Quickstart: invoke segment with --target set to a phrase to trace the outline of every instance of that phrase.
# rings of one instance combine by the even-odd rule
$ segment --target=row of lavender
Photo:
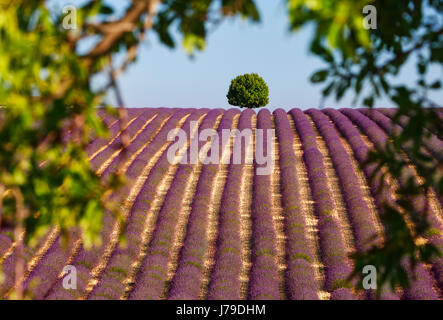
[[[69,242],[68,249],[60,247],[59,238],[57,235],[53,245],[51,245],[42,260],[47,263],[40,265],[41,272],[33,271],[23,285],[25,290],[29,284],[29,281],[36,273],[49,274],[49,279],[45,280],[43,285],[42,281],[34,282],[36,296],[42,298],[41,292],[45,292],[50,284],[53,279],[52,275],[57,274],[62,270],[60,266],[64,264],[69,255],[69,252],[73,250],[75,234],[73,234],[73,239]],[[0,285],[0,297],[4,297],[13,286],[15,281],[15,267],[17,259],[17,250],[13,250],[11,254],[7,252],[12,250],[13,238],[13,231],[2,228],[0,235],[0,258],[1,268],[5,279]],[[105,126],[109,127],[110,135],[113,139],[120,131],[120,127],[117,120],[100,109],[97,114],[103,119]],[[23,251],[24,253],[22,257],[26,266],[30,263],[38,251],[47,241],[52,241],[48,238],[49,232],[36,246],[32,247],[25,246]],[[97,138],[87,147],[87,152],[90,156],[108,143],[108,138]],[[146,109],[131,109],[127,115],[133,120]],[[69,129],[66,129],[65,139],[69,139],[70,135]]]
[[[126,171],[127,183],[119,191],[114,193],[111,197],[111,201],[119,204],[132,206],[132,204],[126,202],[128,197],[138,178],[142,173],[144,168],[151,160],[164,146],[168,132],[183,124],[182,121],[191,114],[194,110],[191,109],[187,110],[181,110],[177,112],[164,115],[164,119],[154,131],[149,125],[144,129],[149,132],[153,132],[155,136],[148,138],[149,144],[144,146],[143,142],[147,139],[143,134],[140,139],[133,140],[133,143],[142,144],[142,149],[135,159],[130,159],[132,160]],[[68,299],[84,297],[87,293],[88,285],[91,281],[91,272],[96,269],[110,243],[110,239],[117,222],[117,218],[109,212],[105,212],[103,219],[104,225],[102,232],[103,239],[108,239],[98,248],[90,250],[86,250],[82,247],[72,263],[77,269],[77,275],[79,279],[76,290],[65,290],[60,280],[46,295],[47,299]],[[133,155],[125,152],[123,156],[129,158]],[[131,216],[132,207],[130,208],[129,216]],[[124,162],[125,159],[116,160]],[[110,169],[109,173],[116,169]],[[105,178],[105,172],[102,177]]]
[[[296,300],[305,299],[311,300],[320,298],[318,294],[320,285],[315,277],[315,273],[313,264],[314,258],[314,254],[313,249],[307,237],[307,232],[306,218],[302,211],[300,188],[297,172],[296,159],[294,151],[294,135],[289,120],[285,111],[281,109],[277,109],[274,114],[276,133],[279,144],[280,171],[281,175],[280,180],[282,199],[282,204],[285,222],[284,226],[284,230],[287,237],[286,252],[286,261],[287,267],[285,277],[285,283],[288,298]]]
[[[362,227],[360,228],[364,230],[359,232],[363,232],[363,235],[359,235],[362,239],[366,237],[364,235],[365,229],[366,228]],[[329,150],[331,154],[331,156],[334,160],[334,157],[332,153],[332,150],[336,150],[331,146],[328,147],[330,147]],[[358,228],[359,227],[354,225],[354,231],[357,235],[359,233]],[[360,218],[367,218],[369,217],[365,215],[367,214],[361,214]],[[339,177],[342,176],[342,179],[340,180],[344,180],[344,173],[340,174],[342,175],[339,174]],[[345,195],[346,195],[346,192],[343,185],[341,186]],[[250,290],[253,289],[253,282],[251,282],[250,286]],[[199,287],[199,281],[197,281],[196,284],[196,288]],[[198,291],[199,290],[194,290],[194,297]],[[188,293],[184,293],[184,296],[188,297]],[[358,223],[355,224],[360,225],[362,226],[363,224],[361,221],[360,224]],[[348,208],[350,214],[352,214],[352,210],[351,210]],[[356,240],[358,241],[359,237],[357,236],[356,235]],[[340,170],[336,168],[337,171],[340,172]],[[337,163],[340,159],[335,161]],[[356,204],[354,205],[358,207],[358,204]],[[313,118],[315,117],[311,114],[311,115]],[[359,245],[358,242],[357,243],[357,247]],[[363,210],[366,211],[367,209],[367,208]],[[174,296],[170,296],[173,298],[174,298]],[[357,216],[357,220],[358,222],[358,218]],[[360,197],[360,196],[361,195],[357,196]],[[386,296],[389,297],[389,295]],[[363,240],[362,243],[364,242]],[[341,151],[343,151],[342,149]],[[370,227],[369,229],[371,229]],[[276,279],[275,277],[274,279]],[[415,297],[417,297],[416,295]],[[312,114],[312,111],[311,112]],[[277,128],[278,130],[278,127]],[[321,129],[320,130],[321,132]],[[348,192],[349,194],[349,191]],[[367,230],[366,231],[367,233]],[[192,294],[191,295],[192,297]]]
[[[203,165],[192,204],[191,211],[186,229],[186,235],[183,246],[180,252],[177,269],[172,279],[170,289],[168,293],[168,299],[198,299],[203,289],[204,284],[203,279],[207,271],[205,268],[205,262],[208,257],[210,244],[208,235],[209,231],[209,215],[218,213],[210,211],[213,201],[213,190],[215,186],[215,181],[217,173],[220,169],[218,164],[209,163]],[[221,137],[222,130],[232,130],[233,120],[238,111],[232,109],[224,113],[219,126],[217,136]],[[222,139],[212,141],[212,144],[218,144],[220,158],[225,147],[222,143]]]
[[[332,120],[343,135],[350,143],[356,157],[361,166],[370,185],[370,189],[371,193],[374,198],[379,214],[383,215],[384,211],[384,207],[383,203],[387,202],[395,207],[394,193],[391,185],[385,184],[382,189],[379,183],[385,183],[380,179],[382,172],[378,169],[376,164],[364,165],[370,148],[361,137],[361,134],[357,128],[360,128],[376,146],[382,148],[386,142],[386,136],[378,126],[358,111],[349,109],[339,111],[332,109],[328,109],[324,111]],[[416,275],[415,280],[412,273],[410,277],[413,281],[411,286],[405,293],[405,297],[412,299],[434,299],[438,298],[437,294],[433,288],[433,282],[431,276],[428,274],[423,265],[419,265],[416,270]],[[371,175],[375,175],[375,179],[370,179]],[[383,192],[377,192],[380,188]]]
[[[168,144],[164,142],[164,144],[159,151],[161,155],[152,167],[147,176],[146,180],[136,198],[129,215],[123,233],[126,239],[125,246],[117,246],[94,288],[86,298],[95,299],[110,298],[117,299],[123,296],[125,292],[126,281],[130,279],[134,263],[142,253],[143,248],[146,244],[141,242],[146,231],[146,226],[149,216],[154,217],[154,222],[157,215],[153,207],[157,197],[159,197],[159,187],[166,177],[170,166],[167,155],[167,150]],[[192,112],[182,125],[182,127],[188,137],[191,135],[190,126],[191,121],[198,121],[209,111],[205,109],[200,109]]]
[[[73,232],[67,247],[60,244],[60,237],[56,236],[55,240],[44,255],[35,269],[24,279],[23,288],[27,290],[32,279],[33,290],[32,295],[38,299],[42,298],[49,288],[53,285],[70,255],[70,251],[74,250],[77,237]],[[13,286],[15,281],[15,267],[17,259],[17,250],[13,250],[1,263],[2,271],[5,279],[0,285],[0,297],[5,297]],[[32,247],[25,246],[23,258],[27,267],[31,261],[39,250],[48,242],[53,241],[49,237],[49,232],[36,246]],[[1,230],[0,258],[3,258],[7,251],[11,249],[13,235],[12,232]],[[120,131],[120,126],[117,122],[109,116],[102,115],[102,110],[98,110],[98,114],[103,117],[104,122],[106,126],[110,127],[110,137],[116,137]],[[96,138],[87,149],[87,154],[93,154],[107,143],[108,139],[104,138]],[[145,109],[134,110],[129,111],[128,116],[135,120]],[[68,137],[70,132],[67,132]]]
[[[179,256],[178,267],[170,287],[166,282],[166,272],[171,262],[171,250],[175,233],[184,231],[175,229],[183,204],[181,193],[195,168],[191,165],[180,165],[158,215],[156,226],[146,252],[142,252],[141,240],[147,214],[155,197],[157,189],[169,168],[165,146],[167,130],[174,129],[185,115],[191,115],[182,125],[186,131],[190,121],[202,118],[203,111],[166,109],[160,113],[150,109],[133,114],[127,132],[132,141],[125,152],[120,152],[103,173],[103,179],[128,161],[132,155],[138,154],[128,167],[129,182],[122,192],[113,196],[114,201],[122,203],[146,165],[155,153],[163,152],[149,174],[129,214],[125,231],[128,241],[128,247],[116,247],[87,298],[117,299],[123,296],[134,261],[144,254],[142,266],[136,274],[136,280],[129,297],[134,299],[161,298],[165,289],[170,289],[166,296],[172,299],[182,298],[197,299],[201,291],[205,271],[204,264],[208,251],[208,215],[212,190],[218,166],[204,164],[193,202],[184,245]],[[336,127],[349,142],[357,161],[363,165],[369,148],[352,122],[361,129],[376,146],[381,147],[386,143],[387,136],[376,124],[355,110],[328,110],[322,112],[313,109],[307,111],[325,141],[339,180],[358,250],[365,250],[376,229],[350,159],[340,140]],[[318,299],[318,284],[315,280],[312,262],[312,250],[307,242],[305,221],[301,212],[293,146],[294,137],[286,113],[280,109],[274,112],[275,121],[280,148],[281,188],[283,207],[285,215],[286,259],[287,266],[285,280],[287,297],[293,299]],[[346,255],[346,248],[339,222],[333,214],[332,190],[328,186],[323,159],[315,141],[316,134],[305,114],[297,109],[290,111],[301,139],[315,210],[319,220],[319,237],[322,260],[326,268],[326,288],[331,294],[331,298],[345,299],[356,298],[352,291],[342,285],[350,270],[350,263]],[[241,247],[240,230],[240,181],[244,171],[244,164],[238,165],[231,164],[222,197],[222,203],[219,213],[219,225],[214,267],[211,274],[208,293],[210,299],[239,298],[240,292]],[[276,238],[271,215],[272,206],[270,177],[255,175],[252,199],[252,266],[248,291],[250,299],[263,298],[278,299],[278,267],[276,261]],[[73,261],[79,273],[80,289],[68,291],[62,288],[58,276],[74,246],[74,240],[67,251],[57,239],[27,279],[24,286],[29,285],[33,279],[46,279],[34,291],[36,297],[71,299],[85,296],[87,283],[91,282],[91,270],[99,263],[107,244],[97,250],[85,250],[81,246]],[[432,286],[432,278],[423,266],[419,266],[417,278],[404,296],[408,298],[439,298]],[[92,144],[88,151],[93,154],[107,145],[93,160],[97,168],[117,151],[121,141],[117,129],[112,129],[112,139]],[[379,181],[375,179],[368,182],[379,212],[383,213],[382,202],[387,200],[394,204],[392,190],[386,190],[381,194],[376,192]],[[272,129],[270,112],[263,110],[258,115],[258,129]],[[222,114],[222,110],[213,110],[205,117],[200,130],[214,126],[216,118]],[[108,213],[105,217],[104,237],[108,240],[116,220]],[[223,116],[219,129],[231,128],[233,116],[239,112],[232,110]],[[239,128],[250,128],[253,111],[248,111],[241,114]],[[12,286],[13,275],[6,272],[8,281],[3,284],[3,293]],[[375,166],[361,166],[367,178],[373,174]],[[441,275],[441,261],[435,261],[434,266],[437,275]],[[5,253],[11,240],[5,239],[0,248]],[[12,265],[14,253],[4,263],[4,269],[9,270],[8,263]],[[389,299],[398,298],[387,290],[382,297]],[[108,125],[119,128],[119,123],[108,119]],[[436,217],[432,222],[434,227],[442,229]],[[36,253],[33,249],[29,254],[28,261]],[[423,199],[418,199],[417,204],[419,209]],[[441,238],[433,238],[438,245]]]
[[[103,252],[105,245],[98,249],[85,251],[82,247],[76,255],[73,263],[77,268],[79,282],[77,290],[68,291],[61,288],[61,283],[56,281],[66,262],[66,258],[71,254],[75,240],[75,235],[72,236],[73,240],[68,247],[68,249],[61,247],[58,238],[44,255],[41,260],[25,282],[25,286],[36,280],[40,280],[37,287],[33,289],[33,294],[35,298],[40,299],[47,296],[52,297],[58,297],[52,293],[56,292],[61,292],[61,296],[68,299],[79,296],[83,293],[89,278],[90,272]],[[113,224],[116,220],[109,213],[103,217],[105,226],[103,233],[104,239],[108,239]],[[153,132],[152,128],[145,128],[146,133],[156,133],[157,128]],[[162,141],[166,137],[165,134],[162,138],[158,139],[158,146],[160,146]],[[172,112],[166,111],[168,117]],[[147,113],[152,113],[152,111],[148,110]],[[148,152],[145,157],[152,153]],[[7,279],[14,278],[7,276]],[[137,118],[137,113],[133,115]],[[139,113],[144,112],[141,109]],[[161,124],[157,123],[157,127]],[[76,295],[70,295],[78,293]]]
[[[373,112],[367,112],[370,110],[363,109],[359,109],[359,111],[370,117],[375,121],[386,131],[390,133],[394,130],[400,130],[408,124],[408,117],[404,116],[400,116],[397,120],[399,125],[393,123],[392,119],[396,119],[396,109],[382,108],[384,109],[374,109]],[[434,156],[437,160],[441,161],[443,158],[443,141],[439,139],[437,134],[424,128],[425,137],[423,143],[424,148]],[[443,121],[442,116],[439,120]],[[440,131],[439,133],[441,137],[442,132]],[[437,117],[439,114],[437,110]]]
[[[208,293],[208,299],[214,300],[221,299],[228,299],[237,300],[241,298],[242,291],[240,278],[244,261],[242,255],[241,220],[241,204],[242,190],[242,183],[246,178],[246,169],[245,167],[248,148],[252,148],[252,139],[242,139],[241,136],[236,136],[234,143],[234,148],[241,150],[241,163],[237,164],[233,162],[233,156],[231,156],[231,160],[228,171],[228,176],[223,191],[219,216],[218,238],[216,243],[215,264],[211,276]],[[238,130],[244,132],[248,130],[252,133],[252,117],[254,112],[249,109],[241,113],[238,124]]]
[[[311,110],[308,112],[312,118],[317,120],[316,124],[326,141],[332,158],[340,180],[342,190],[347,201],[347,207],[353,223],[354,233],[357,242],[356,245],[361,250],[369,245],[367,241],[375,231],[374,223],[370,218],[369,209],[363,200],[363,196],[359,187],[351,182],[356,180],[355,172],[353,172],[350,163],[350,159],[345,159],[349,157],[343,147],[340,145],[338,135],[334,138],[334,131],[329,130],[330,132],[328,136],[328,130],[333,128],[322,129],[322,125],[318,125],[319,119],[325,122],[326,118],[322,118],[323,115]],[[384,298],[395,298],[396,296],[388,292],[384,292]],[[294,281],[294,277],[288,277],[286,282]],[[234,290],[226,290],[227,286],[224,286],[224,291],[233,292],[237,292]],[[290,190],[284,182],[281,186],[286,188],[286,190]],[[193,299],[199,290],[195,289],[194,292]],[[188,297],[189,293],[183,293],[184,297]],[[196,288],[198,287],[199,281],[196,281]],[[250,286],[250,290],[253,288],[254,282]],[[211,285],[217,281],[211,280]],[[287,176],[283,173],[282,179]],[[227,252],[235,252],[235,250],[230,250]],[[346,293],[343,297],[349,297]],[[278,131],[281,127],[277,126]],[[282,141],[281,136],[278,140]],[[295,283],[301,283],[296,280]],[[211,289],[209,296],[211,298]],[[290,248],[291,241],[288,245]],[[309,283],[316,283],[314,281]],[[285,114],[283,113],[280,118]],[[283,150],[288,149],[280,148]],[[337,297],[341,297],[339,294]],[[233,283],[238,283],[238,281]]]
[[[357,109],[378,124],[386,133],[391,134],[397,132],[401,132],[408,121],[408,119],[405,115],[398,118],[400,125],[394,123],[391,119],[395,118],[395,109],[381,109],[380,111],[377,109],[372,110],[364,109]],[[433,167],[438,167],[443,160],[443,142],[435,135],[425,129],[424,133],[429,135],[424,138],[422,147],[421,148],[421,152],[429,157],[434,158],[430,165]],[[410,151],[412,146],[412,142],[408,141],[401,147],[410,157]],[[436,193],[438,193],[439,186],[435,183],[433,187]],[[443,206],[443,195],[439,195],[440,204]],[[414,164],[416,159],[411,159]]]
[[[89,250],[87,250],[81,246],[79,250],[75,255],[71,264],[75,266],[77,271],[78,281],[76,290],[65,290],[62,285],[61,281],[56,282],[45,294],[44,298],[53,299],[68,299],[79,298],[83,296],[91,278],[91,272],[99,262],[107,246],[114,226],[116,222],[116,218],[110,212],[106,212],[103,218],[103,226],[102,235],[103,239],[107,239],[100,247]],[[170,112],[164,115],[161,112],[157,118],[158,122],[153,122],[151,126],[146,127],[144,131],[133,141],[134,143],[141,142],[143,137],[150,137],[146,135],[155,135],[162,124],[161,118],[166,118],[170,116]],[[128,183],[120,193],[116,193],[111,196],[111,201],[117,203],[121,203],[129,193],[129,188],[135,183],[134,179],[128,179]],[[108,175],[116,170],[116,166],[110,169],[108,167],[107,171],[102,174],[102,178],[106,179]],[[129,158],[130,154],[125,153],[125,158]],[[135,115],[136,119],[142,115]],[[138,156],[137,159],[141,160]]]
[[[389,142],[387,134],[383,130],[378,127],[376,123],[361,113],[351,109],[345,109],[341,112],[345,114],[365,132],[377,148],[383,149]],[[420,214],[427,214],[428,221],[433,229],[442,232],[443,230],[443,223],[441,218],[435,207],[431,206],[428,206],[428,200],[423,193],[413,197],[413,210]],[[402,174],[398,182],[400,186],[407,186],[409,179],[414,179],[416,182],[418,178],[412,168],[408,166],[402,170]],[[439,286],[443,289],[443,258],[434,260],[433,265],[433,271],[435,272]],[[429,241],[438,247],[443,252],[443,235],[439,234],[435,234],[428,237]]]
[[[189,183],[192,175],[195,169],[195,165],[187,163],[179,164],[178,169],[166,196],[157,218],[157,223],[141,266],[136,275],[135,282],[129,295],[129,299],[158,299],[163,295],[166,286],[168,266],[172,261],[172,251],[177,232],[182,232],[182,230],[177,230],[176,226],[185,206],[183,193]],[[198,132],[215,127],[217,120],[222,113],[220,110],[211,110],[198,128]],[[203,146],[203,142],[199,141],[195,138],[199,147]],[[191,156],[189,148],[186,156],[188,160]]]
[[[110,296],[102,292],[100,292],[102,288],[110,288],[114,289],[116,288],[107,284],[106,278],[109,272],[112,279],[112,272],[121,274],[124,270],[128,271],[132,259],[136,258],[134,251],[136,251],[141,231],[137,230],[137,223],[130,223],[127,228],[130,239],[134,245],[132,249],[130,244],[129,252],[133,253],[128,256],[128,253],[122,254],[119,250],[115,250],[111,260],[110,267],[106,269],[105,280],[99,283],[99,284],[90,296],[96,298],[104,295],[105,297],[109,298]],[[136,221],[144,218],[145,212],[144,203],[151,203],[156,192],[148,190],[152,185],[156,186],[161,178],[158,176],[167,171],[168,164],[166,158],[166,152],[164,152],[163,156],[153,169],[134,206],[136,214],[138,214],[138,219],[132,219]],[[88,277],[88,273],[92,268],[94,264],[94,259],[98,256],[93,254],[88,256],[80,262],[76,261],[80,268],[80,279],[84,280]],[[189,120],[197,120],[195,117],[201,115],[204,110],[200,110],[191,116]],[[225,119],[225,127],[230,124],[232,119]],[[84,291],[85,283],[82,282],[80,292]],[[213,116],[208,119],[214,123],[214,112],[211,112]],[[216,116],[221,113],[221,110],[215,110]],[[189,124],[187,120],[185,128],[189,128]],[[86,270],[83,272],[82,268],[86,265]],[[152,154],[152,152],[147,152],[147,154]],[[106,231],[103,236],[107,236]],[[119,262],[123,266],[118,266]],[[121,285],[121,281],[116,282]],[[147,196],[149,197],[152,199],[146,199]],[[135,145],[135,143],[130,146],[130,147]],[[138,175],[135,173],[134,177]],[[130,219],[133,215],[131,213]],[[233,114],[232,112],[227,114]],[[54,250],[50,250],[49,253]],[[120,289],[120,294],[122,293]]]
[[[314,201],[314,210],[318,220],[318,235],[322,261],[325,267],[325,289],[331,293],[331,299],[355,299],[355,295],[350,288],[346,287],[346,280],[351,273],[352,269],[341,227],[337,217],[334,213],[336,209],[332,196],[332,192],[328,184],[323,156],[319,150],[316,141],[316,134],[311,124],[305,114],[300,109],[291,109],[290,113],[294,121],[296,129],[301,139],[303,151],[303,156],[307,171],[312,197]]]
[[[277,239],[272,216],[272,196],[271,179],[270,175],[258,175],[257,173],[262,165],[255,158],[254,163],[255,173],[253,179],[253,187],[251,213],[252,227],[251,266],[248,299],[280,299],[278,272],[278,266],[276,257],[277,253],[276,248]],[[257,118],[257,129],[265,130],[263,136],[263,142],[259,142],[256,138],[256,151],[261,145],[264,151],[269,150],[268,145],[274,142],[269,140],[266,131],[272,129],[272,121],[269,111],[265,109],[259,112]]]
[[[312,119],[326,143],[327,148],[339,180],[340,186],[346,206],[347,211],[351,224],[354,236],[356,249],[361,252],[368,250],[372,246],[382,243],[378,233],[375,218],[370,211],[369,204],[364,198],[363,187],[360,183],[356,172],[352,164],[351,159],[343,144],[337,131],[326,115],[316,109],[311,109],[306,112]],[[395,299],[399,297],[387,291],[384,291],[381,298],[386,299]],[[373,297],[368,294],[368,298]]]
[[[86,150],[88,155],[92,156],[101,148],[105,146],[111,141],[120,133],[122,129],[122,125],[119,120],[110,114],[106,113],[104,109],[99,109],[97,112],[100,117],[102,118],[105,125],[109,130],[108,136],[97,138],[93,138]],[[138,109],[128,109],[128,125],[138,118],[139,115],[146,111],[154,111],[160,109]]]

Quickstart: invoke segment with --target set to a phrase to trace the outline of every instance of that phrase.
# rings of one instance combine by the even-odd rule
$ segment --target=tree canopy
[[[269,100],[269,90],[267,85],[265,81],[257,74],[253,73],[251,74],[247,74],[241,75],[232,80],[228,91],[227,96],[229,104],[242,107],[249,108],[256,108],[264,106],[268,104]]]

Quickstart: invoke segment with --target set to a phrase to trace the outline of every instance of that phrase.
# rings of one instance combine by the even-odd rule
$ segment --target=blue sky
[[[155,36],[151,34],[148,45],[143,46],[138,62],[129,69],[129,71],[119,79],[126,105],[133,107],[158,107],[162,106],[173,107],[230,107],[227,101],[226,95],[231,79],[240,74],[255,72],[262,76],[268,84],[270,92],[270,103],[267,107],[318,106],[320,99],[320,88],[308,83],[311,72],[322,65],[320,60],[308,54],[308,45],[310,37],[310,29],[297,33],[290,33],[283,1],[258,0],[262,20],[259,25],[237,19],[226,20],[209,36],[205,51],[196,54],[195,59],[190,59],[181,47],[171,50],[159,44]]]
[[[322,86],[310,83],[309,78],[314,71],[324,66],[320,59],[310,54],[308,49],[312,31],[309,27],[294,33],[289,32],[284,0],[257,0],[262,20],[259,25],[236,19],[225,20],[209,37],[205,51],[197,53],[194,59],[189,58],[181,46],[179,39],[177,48],[172,50],[160,44],[154,33],[148,33],[146,43],[140,48],[138,60],[118,79],[126,107],[218,107],[229,108],[226,95],[231,79],[240,74],[254,72],[260,74],[268,84],[270,91],[270,102],[268,108],[273,109],[281,107],[287,109],[294,107],[306,108],[319,106]],[[410,83],[415,77],[415,65],[410,61],[396,81]],[[353,96],[349,94],[338,103],[331,97],[324,102],[327,107],[358,107],[352,104]],[[431,78],[442,77],[442,66],[431,69]],[[443,100],[443,90],[429,96],[439,103]],[[379,107],[388,107],[393,105],[387,100],[383,98],[375,104]],[[127,1],[107,1],[119,6]],[[115,105],[115,98],[111,94],[108,100]]]

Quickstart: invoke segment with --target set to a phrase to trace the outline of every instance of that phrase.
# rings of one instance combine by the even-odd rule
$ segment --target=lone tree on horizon
[[[266,83],[262,77],[255,73],[251,73],[238,76],[234,79],[231,82],[227,96],[229,104],[243,108],[257,108],[265,106],[269,103],[269,91],[268,87]]]

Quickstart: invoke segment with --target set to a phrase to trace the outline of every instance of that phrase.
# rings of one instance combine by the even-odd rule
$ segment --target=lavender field
[[[382,147],[389,142],[388,134],[403,127],[391,123],[395,109],[325,109],[260,111],[256,113],[251,110],[142,108],[128,110],[128,126],[125,130],[130,142],[125,151],[121,149],[122,134],[119,121],[100,110],[99,114],[110,130],[110,139],[96,139],[86,148],[92,168],[104,179],[120,168],[127,174],[127,184],[110,198],[120,203],[125,225],[120,222],[108,211],[103,218],[102,246],[85,250],[78,235],[73,232],[66,247],[61,244],[57,229],[44,236],[36,247],[25,249],[26,270],[23,285],[35,299],[263,299],[374,299],[373,291],[359,292],[344,282],[353,269],[350,253],[367,250],[371,245],[383,242],[381,219],[384,201],[395,203],[395,189],[407,183],[409,178],[418,179],[412,160],[403,180],[386,179],[383,193],[377,193],[380,181],[368,179],[378,170],[375,165],[364,165],[369,150]],[[420,264],[409,276],[412,286],[395,290],[385,287],[381,299],[443,299],[443,257],[428,265]],[[14,287],[16,252],[11,230],[0,230],[0,262],[4,276],[0,286],[0,298],[8,299]],[[207,157],[225,161],[170,162],[168,152],[175,142],[168,140],[168,135],[174,128],[182,128],[188,139],[184,150],[176,154],[177,160],[191,158],[191,144],[207,152]],[[270,175],[258,175],[257,171],[265,165],[254,157],[257,147],[255,137],[258,129],[275,129],[275,138],[264,136],[263,147],[272,146],[273,169]],[[432,228],[443,232],[443,200],[432,191],[427,198],[423,195],[418,201],[430,201],[429,220]],[[443,142],[432,134],[422,147],[433,158],[443,157]],[[77,289],[64,289],[63,284],[63,269],[68,264],[77,269]],[[226,130],[252,131],[251,139],[234,136],[226,143],[222,143],[222,132]],[[211,145],[196,138],[206,129],[214,129],[220,138]],[[443,250],[443,238],[437,234],[426,239]],[[240,162],[233,161],[235,145],[241,150]],[[211,154],[215,148],[220,151],[218,155]],[[198,126],[194,131],[191,122],[196,122]],[[121,234],[126,241],[120,243]]]

